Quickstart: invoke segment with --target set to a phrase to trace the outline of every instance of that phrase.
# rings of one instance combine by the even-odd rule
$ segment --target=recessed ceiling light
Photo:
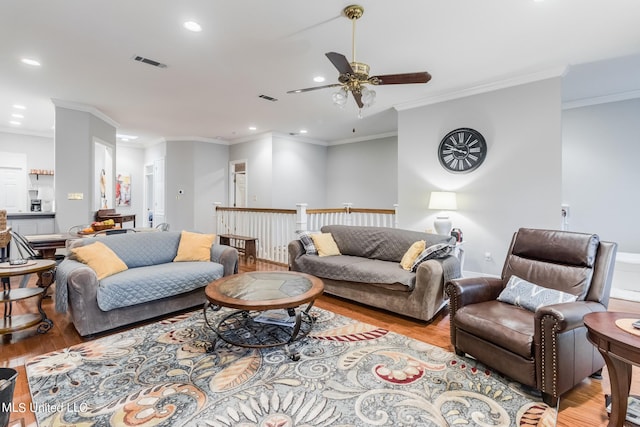
[[[27,65],[39,67],[41,64],[40,62],[34,59],[30,58],[23,58],[22,57],[21,62]]]
[[[299,132],[299,133],[304,134],[306,134],[308,131],[305,129],[301,129]]]
[[[138,138],[137,136],[122,134],[117,134],[116,137],[124,141],[134,140]]]
[[[14,103],[13,108],[22,110],[26,110],[26,107],[22,105],[18,104],[15,104]]]
[[[14,112],[11,116],[14,118],[18,118],[20,119],[24,118],[24,115],[15,113]]]
[[[314,82],[320,83],[325,81],[325,77],[321,76],[317,76],[313,78]]]
[[[197,22],[193,21],[188,21],[183,24],[183,25],[187,30],[195,32],[199,32],[202,31],[202,27]]]
[[[10,124],[18,126],[21,125],[21,122],[13,120],[9,122]]]
[[[255,126],[251,126],[250,125],[249,130],[254,131],[257,129]]]

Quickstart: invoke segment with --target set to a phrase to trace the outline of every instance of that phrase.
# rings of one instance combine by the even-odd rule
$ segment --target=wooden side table
[[[631,322],[640,319],[640,315],[631,313],[609,312],[597,312],[584,315],[584,323],[588,331],[588,339],[596,346],[603,357],[608,368],[611,385],[611,412],[608,426],[621,427],[625,424],[629,392],[631,383],[632,365],[640,366],[640,335],[635,335],[634,330],[628,331]]]
[[[252,264],[256,261],[257,257],[257,251],[256,244],[257,238],[253,237],[237,235],[233,234],[221,234],[219,236],[221,245],[225,245],[233,247],[245,255],[245,259],[248,265]]]
[[[44,333],[52,329],[53,323],[47,316],[42,307],[42,301],[47,295],[49,287],[54,283],[56,261],[48,260],[29,260],[27,264],[19,266],[10,266],[8,262],[0,263],[0,277],[3,287],[3,291],[0,295],[0,301],[4,306],[4,314],[2,323],[0,323],[0,334],[6,334],[34,326],[38,324],[38,333]],[[27,275],[27,274],[37,273],[38,277],[37,288],[27,288],[11,289],[10,277]],[[34,297],[38,297],[38,309],[39,313],[32,313],[16,315],[12,313],[14,303]]]

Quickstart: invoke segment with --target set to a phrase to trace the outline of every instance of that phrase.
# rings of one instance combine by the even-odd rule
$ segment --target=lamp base
[[[434,222],[434,227],[437,234],[442,235],[450,235],[452,227],[452,222],[448,216],[446,217],[442,216],[438,216]]]

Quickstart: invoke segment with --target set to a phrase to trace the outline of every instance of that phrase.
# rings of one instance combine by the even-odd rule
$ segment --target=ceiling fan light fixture
[[[361,100],[364,105],[364,109],[365,108],[372,106],[375,102],[376,97],[376,93],[375,91],[363,86],[361,89]]]
[[[342,108],[346,104],[348,96],[348,92],[345,87],[342,87],[342,88],[332,94],[332,98],[334,105],[335,105]]]

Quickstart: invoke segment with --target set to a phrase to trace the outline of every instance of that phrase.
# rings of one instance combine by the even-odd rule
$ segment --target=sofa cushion
[[[320,233],[311,235],[311,237],[320,257],[341,255],[335,241],[330,233]]]
[[[553,289],[541,287],[516,276],[512,275],[507,284],[496,300],[521,307],[534,312],[540,307],[560,303],[571,302],[576,301],[577,296]]]
[[[422,251],[413,263],[410,270],[415,272],[421,263],[431,259],[443,258],[447,256],[452,252],[453,248],[452,244],[446,243],[438,243],[428,247]]]
[[[312,238],[311,239],[311,234],[315,234],[319,232],[303,231],[298,231],[298,238],[302,243],[306,254],[311,255],[318,255],[317,247],[316,248]]]
[[[427,247],[437,243],[448,242],[453,243],[455,239],[453,237],[401,229],[382,227],[328,225],[322,227],[321,232],[331,233],[339,249],[341,254],[395,262],[399,263],[403,256],[413,243],[419,240],[425,240]]]
[[[398,283],[404,285],[407,291],[413,290],[415,284],[416,274],[402,269],[397,262],[392,262],[345,255],[326,257],[321,257],[309,255],[303,255],[297,259],[297,269],[304,272],[321,278],[362,283],[368,283],[391,284]]]
[[[209,283],[223,276],[223,266],[217,263],[209,262],[184,262],[176,263],[167,263],[130,269],[106,278],[100,281],[97,292],[97,300],[99,308],[104,311],[143,303],[184,293],[199,288],[204,287]],[[205,298],[203,290],[203,303]]]
[[[75,258],[95,271],[98,281],[117,273],[127,270],[127,265],[108,247],[101,242],[95,242],[91,244],[71,249],[71,256]]]
[[[414,242],[411,246],[403,256],[400,262],[401,267],[406,270],[410,271],[413,264],[420,254],[424,251],[425,247],[425,240],[419,240],[421,241]]]
[[[205,234],[182,231],[176,257],[172,260],[175,262],[196,261],[210,261],[211,257],[211,247],[216,237],[216,234]]]
[[[124,261],[130,269],[138,267],[172,262],[176,255],[179,244],[181,232],[149,232],[129,233],[89,238],[83,238],[74,240],[71,244],[72,247],[76,247],[90,244],[96,241],[102,242],[116,253],[117,256]]]

